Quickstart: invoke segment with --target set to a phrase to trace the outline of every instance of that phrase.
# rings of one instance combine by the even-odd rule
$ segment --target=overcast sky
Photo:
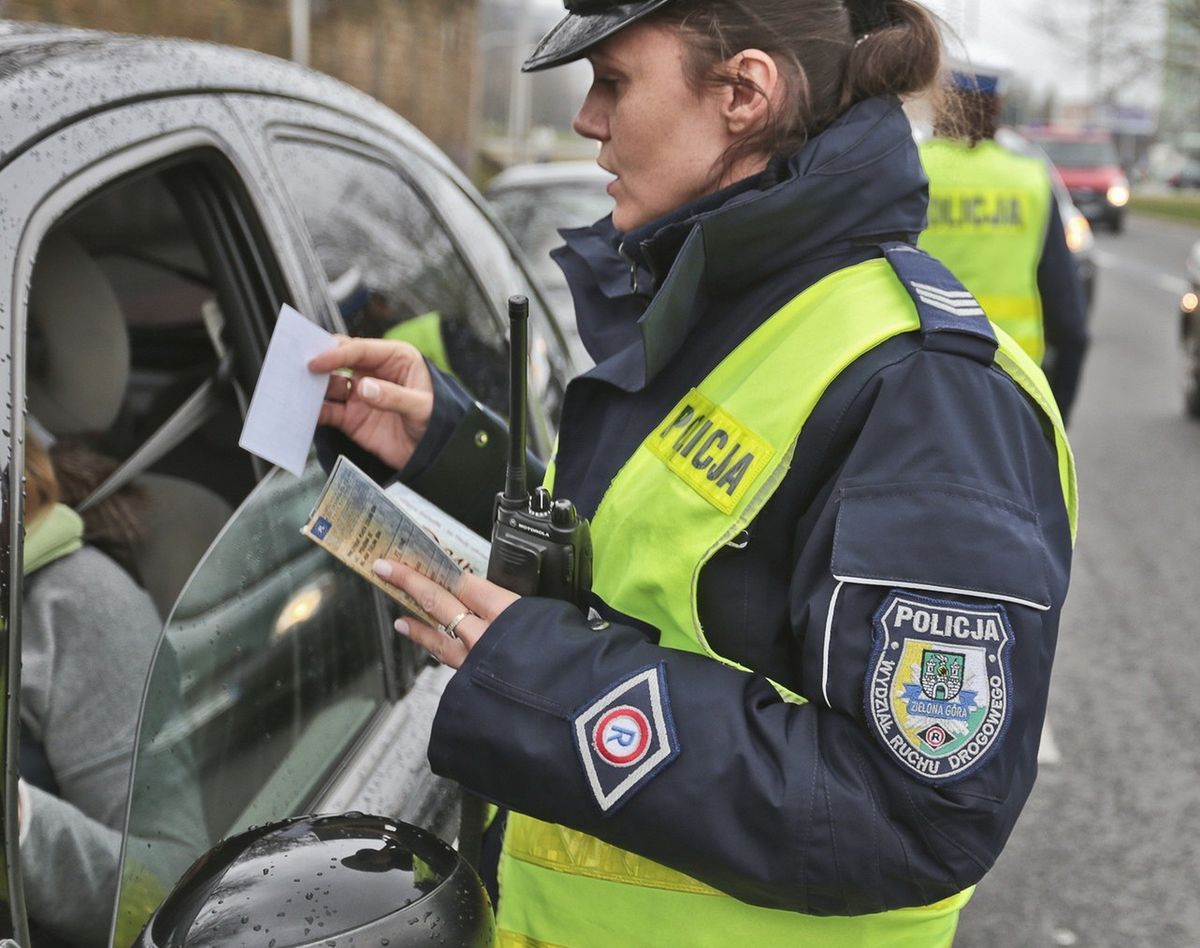
[[[1006,56],[1016,71],[1043,92],[1054,85],[1060,101],[1082,101],[1088,94],[1088,70],[1083,60],[1075,51],[1082,47],[1086,36],[1088,11],[1096,0],[924,0],[927,6],[944,17],[962,38],[979,43],[986,39],[986,46]],[[1124,91],[1131,104],[1150,105],[1157,100],[1158,80],[1151,78],[1136,87]],[[1055,36],[1038,22],[1048,9],[1066,28]],[[535,6],[562,9],[561,0],[530,0]],[[1151,21],[1129,26],[1154,31],[1161,28]],[[1146,8],[1157,6],[1147,1]]]

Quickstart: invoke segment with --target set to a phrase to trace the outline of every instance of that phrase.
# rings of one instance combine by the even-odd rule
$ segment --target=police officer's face
[[[695,198],[715,190],[719,182],[713,178],[718,161],[732,140],[721,110],[721,88],[694,91],[685,80],[682,66],[686,48],[676,33],[661,26],[636,23],[600,44],[589,56],[595,79],[573,124],[577,133],[600,142],[599,165],[617,176],[608,189],[615,201],[614,224],[619,231],[632,230]]]

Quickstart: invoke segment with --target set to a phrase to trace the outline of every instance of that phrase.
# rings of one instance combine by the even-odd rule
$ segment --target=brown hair
[[[776,59],[785,87],[784,108],[771,111],[764,127],[736,142],[723,157],[718,170],[720,178],[739,160],[753,156],[773,156],[793,153],[855,103],[879,95],[909,95],[923,91],[934,83],[940,71],[941,45],[937,24],[931,14],[913,0],[680,0],[654,16],[653,21],[676,28],[689,48],[684,68],[689,84],[698,89],[707,84],[742,86],[764,94],[750,79],[730,74],[721,65],[744,48],[760,48]]]
[[[58,480],[48,452],[36,437],[26,432],[24,472],[25,476],[25,515],[26,523],[32,522],[37,516],[58,502],[60,492]]]
[[[137,578],[132,552],[143,541],[145,531],[143,521],[144,491],[133,481],[82,512],[88,542],[101,548]],[[61,502],[77,509],[119,466],[117,462],[92,450],[83,443],[69,439],[60,439],[50,452],[60,486]]]

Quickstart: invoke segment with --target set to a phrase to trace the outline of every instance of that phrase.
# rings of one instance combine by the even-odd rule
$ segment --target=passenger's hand
[[[426,613],[442,624],[435,629],[414,618],[399,619],[395,624],[396,631],[422,646],[440,662],[456,669],[460,667],[470,651],[486,632],[492,620],[521,597],[475,574],[463,573],[457,596],[410,568],[394,560],[378,560],[374,565],[375,575],[411,595]]]
[[[331,379],[330,392],[322,406],[318,423],[339,428],[357,444],[397,470],[405,466],[426,432],[433,407],[433,388],[431,375],[421,353],[411,344],[397,340],[363,339],[338,336],[339,346],[310,360],[308,368],[315,373],[327,373],[337,369],[351,369],[355,375],[349,385],[337,375]]]

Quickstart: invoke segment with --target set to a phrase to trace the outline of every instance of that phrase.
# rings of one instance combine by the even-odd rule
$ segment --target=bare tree
[[[1053,10],[1047,7],[1032,17],[1035,24],[1059,42],[1064,57],[1086,70],[1088,97],[1093,103],[1115,102],[1129,86],[1166,67],[1171,56],[1170,33],[1164,28],[1180,7],[1195,24],[1200,25],[1200,0],[1071,0],[1065,4],[1056,4]],[[1192,60],[1189,67],[1200,71],[1200,62]]]

